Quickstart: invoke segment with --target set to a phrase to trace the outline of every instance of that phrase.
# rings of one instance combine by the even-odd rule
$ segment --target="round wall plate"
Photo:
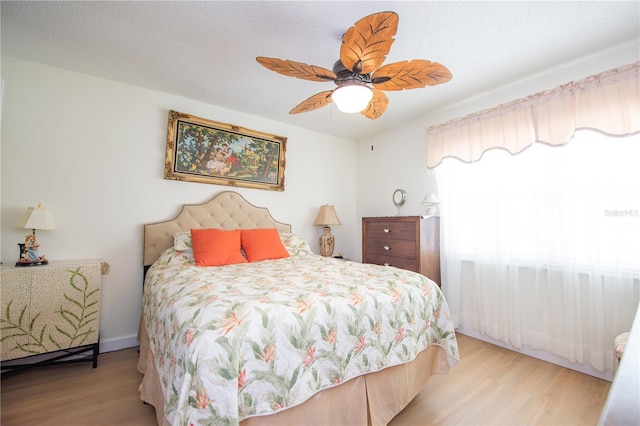
[[[392,200],[396,207],[401,207],[406,201],[406,191],[402,189],[396,189],[393,194]]]

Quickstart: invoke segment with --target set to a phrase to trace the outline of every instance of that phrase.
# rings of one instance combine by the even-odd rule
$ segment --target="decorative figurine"
[[[20,258],[16,264],[16,266],[20,266],[41,265],[49,263],[44,255],[38,255],[39,244],[36,239],[36,234],[30,234],[25,237],[25,243],[20,245],[22,252]]]
[[[25,249],[27,253],[27,257],[29,261],[34,261],[38,260],[38,256],[37,252],[39,245],[36,239],[36,236],[32,234],[26,236],[25,241]]]

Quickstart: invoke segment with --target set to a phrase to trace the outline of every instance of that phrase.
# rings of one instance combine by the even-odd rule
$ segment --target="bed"
[[[140,350],[138,369],[143,375],[140,390],[141,399],[155,407],[158,425],[240,424],[244,426],[299,424],[347,425],[386,424],[414,398],[432,374],[446,373],[458,360],[457,344],[446,301],[437,285],[422,275],[391,267],[365,264],[315,255],[305,240],[291,231],[291,226],[275,220],[266,208],[254,206],[235,191],[222,191],[203,204],[184,205],[174,219],[144,225],[144,259],[145,277],[142,315],[139,328]],[[238,244],[243,259],[237,258]]]

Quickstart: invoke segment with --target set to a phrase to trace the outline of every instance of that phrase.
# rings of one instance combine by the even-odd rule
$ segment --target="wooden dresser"
[[[440,285],[440,217],[402,216],[390,216],[386,217],[362,217],[362,263],[370,263],[397,267],[421,273]]]

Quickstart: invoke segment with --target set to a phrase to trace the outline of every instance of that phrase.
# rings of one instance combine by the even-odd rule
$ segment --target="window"
[[[456,322],[518,347],[529,345],[536,349],[545,349],[574,362],[591,364],[598,372],[610,369],[613,364],[612,342],[616,334],[627,330],[633,319],[640,295],[640,135],[613,138],[591,130],[579,130],[569,143],[557,147],[536,143],[516,156],[498,148],[485,152],[481,160],[475,163],[465,163],[449,157],[437,168],[442,228],[442,251],[443,287]]]

